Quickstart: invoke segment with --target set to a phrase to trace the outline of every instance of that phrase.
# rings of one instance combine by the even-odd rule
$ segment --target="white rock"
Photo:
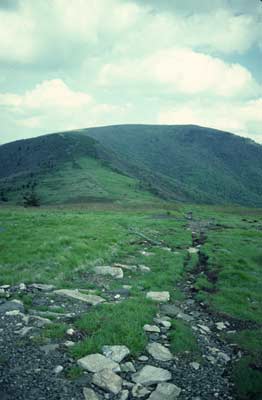
[[[120,395],[119,400],[127,400],[129,396],[129,391],[127,390],[123,390]]]
[[[19,290],[23,290],[22,291],[26,290],[26,285],[24,283],[20,283],[19,288]]]
[[[125,270],[128,270],[132,272],[136,272],[137,270],[137,266],[135,265],[129,265],[117,263],[113,264],[113,267],[120,268],[121,268]]]
[[[146,348],[149,354],[155,359],[161,361],[169,361],[173,359],[173,355],[171,353],[168,349],[159,343],[155,342],[151,343],[149,343]]]
[[[73,328],[69,328],[66,332],[67,335],[72,336],[74,335],[75,331]]]
[[[143,265],[138,265],[138,267],[140,271],[140,272],[144,273],[148,273],[152,271],[151,270],[150,267]]]
[[[149,386],[158,383],[167,381],[171,379],[172,378],[171,373],[167,370],[160,368],[155,367],[150,365],[146,365],[138,372],[132,375],[132,379],[135,383],[139,383],[143,385]]]
[[[211,332],[209,328],[210,327],[208,327],[204,325],[198,324],[198,327],[203,331],[207,333],[210,333]]]
[[[59,365],[54,368],[54,373],[57,374],[61,373],[63,370],[64,369],[63,366]]]
[[[132,362],[127,362],[122,364],[121,365],[121,371],[124,372],[136,372],[136,370]]]
[[[152,292],[148,292],[146,296],[147,298],[157,302],[164,303],[169,301],[170,299],[170,295],[168,291],[159,292],[155,292],[151,291]]]
[[[94,354],[88,355],[82,358],[77,361],[78,365],[87,371],[95,373],[100,371],[104,369],[110,369],[113,371],[120,371],[120,369],[119,364],[108,358],[103,355],[96,353],[98,354]]]
[[[5,315],[10,316],[16,316],[20,314],[20,311],[18,310],[10,310],[12,311],[7,311],[5,314]]]
[[[105,301],[102,297],[94,295],[88,295],[81,293],[76,289],[75,290],[69,289],[60,289],[53,292],[56,293],[56,294],[72,298],[85,302],[91,305],[96,305]]]
[[[130,354],[130,352],[128,348],[126,346],[122,345],[115,345],[113,346],[103,346],[102,349],[103,354],[108,358],[118,363],[120,363],[126,356]]]
[[[147,356],[143,355],[138,357],[138,361],[144,362],[148,361],[149,358]]]
[[[122,387],[122,378],[120,377],[116,374],[110,369],[104,369],[94,374],[92,381],[95,385],[105,390],[114,394],[117,394],[121,391]]]
[[[217,325],[216,326],[218,330],[223,330],[227,328],[225,324],[223,323],[225,322],[219,322],[215,324]]]
[[[98,266],[94,268],[94,272],[99,275],[108,275],[116,279],[122,279],[124,275],[123,272],[124,271],[120,268],[108,266]]]
[[[75,344],[75,342],[71,341],[67,341],[64,343],[64,347],[65,346],[68,348],[73,347]]]
[[[150,332],[160,333],[160,328],[158,326],[154,325],[151,325],[148,324],[144,325],[143,329],[145,330],[143,331]]]
[[[154,321],[159,324],[163,327],[168,330],[169,329],[170,329],[172,324],[171,323],[171,322],[165,319],[162,319],[156,318]]]
[[[33,287],[32,288],[40,290],[46,292],[51,291],[56,287],[53,285],[45,284],[41,284],[35,283],[29,286]]]
[[[84,388],[83,391],[84,399],[87,400],[99,400],[99,398],[93,390],[89,388]]]
[[[180,394],[181,393],[181,389],[175,385],[170,383],[162,383],[158,384],[156,389],[150,396],[148,400],[173,400],[177,398]]]
[[[196,248],[193,247],[189,248],[186,250],[191,254],[195,254],[199,252],[200,251]]]
[[[200,364],[196,362],[191,362],[190,365],[193,369],[198,370],[199,370],[200,366]]]
[[[135,397],[140,398],[145,396],[150,393],[150,392],[147,388],[142,385],[138,383],[139,384],[135,384],[132,389],[132,393],[133,397]]]

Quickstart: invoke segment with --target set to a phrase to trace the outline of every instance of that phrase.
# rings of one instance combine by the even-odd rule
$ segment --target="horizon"
[[[244,0],[217,0],[213,2],[203,0],[198,4],[193,0],[160,1],[130,0],[102,0],[97,4],[90,0],[76,0],[72,3],[62,0],[39,2],[31,0],[2,0],[0,4],[0,28],[3,40],[0,46],[0,107],[1,127],[0,144],[43,135],[49,133],[105,126],[133,124],[156,125],[196,125],[229,132],[262,143],[261,125],[262,121],[262,78],[260,68],[262,52],[262,2],[257,0],[248,3]]]

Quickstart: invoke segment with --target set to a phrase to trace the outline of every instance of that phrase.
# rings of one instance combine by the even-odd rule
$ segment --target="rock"
[[[24,312],[24,307],[22,302],[14,300],[10,301],[7,301],[1,304],[0,305],[0,314],[4,314],[7,312],[14,311],[14,310],[18,311],[22,313]]]
[[[165,291],[161,292],[155,292],[151,291],[153,292],[148,292],[146,296],[147,298],[157,302],[168,302],[170,300],[170,296],[169,292]]]
[[[54,368],[54,373],[57,374],[61,373],[63,370],[64,369],[63,366],[59,365]]]
[[[163,327],[168,330],[169,329],[170,329],[172,324],[170,323],[172,322],[162,319],[158,319],[157,317],[154,321],[159,324]]]
[[[123,285],[123,289],[127,290],[131,290],[132,288],[132,286],[130,285]]]
[[[141,250],[140,253],[141,254],[144,256],[149,257],[154,255],[154,253],[145,251],[143,250]]]
[[[217,355],[219,359],[225,362],[226,363],[228,363],[231,359],[227,354],[223,352],[219,352]]]
[[[26,285],[24,283],[20,283],[19,286],[19,290],[24,291],[26,290]]]
[[[186,322],[190,322],[194,320],[195,319],[191,316],[182,312],[180,312],[177,314],[177,318],[181,319]]]
[[[128,265],[117,263],[113,264],[113,267],[120,268],[121,268],[125,270],[128,270],[132,272],[136,272],[137,270],[137,266],[135,265]]]
[[[52,323],[52,321],[50,319],[41,317],[39,316],[30,316],[29,320],[33,323],[35,327],[41,328]]]
[[[127,362],[122,364],[121,365],[121,371],[124,372],[136,372],[136,370],[132,362]]]
[[[167,370],[160,368],[155,367],[150,365],[146,365],[138,372],[132,375],[132,379],[135,383],[139,383],[147,386],[170,380],[172,378],[171,373]]]
[[[148,389],[142,385],[138,383],[134,385],[132,389],[132,396],[135,397],[140,398],[145,396],[151,392]]]
[[[26,336],[28,332],[29,332],[34,328],[30,326],[26,326],[28,327],[23,327],[21,330],[17,331],[15,331],[15,333],[21,335],[22,337]]]
[[[149,332],[160,333],[160,328],[158,326],[154,325],[150,325],[146,324],[147,325],[144,325],[143,329],[145,330],[143,331]]]
[[[99,400],[99,398],[93,390],[89,388],[84,388],[83,391],[84,399],[87,400]]]
[[[199,370],[200,366],[200,364],[196,362],[191,362],[190,365],[193,369],[198,370]]]
[[[66,332],[67,335],[72,336],[75,334],[75,330],[73,328],[69,328]]]
[[[140,271],[140,272],[144,273],[148,273],[152,271],[151,270],[148,266],[142,265],[138,265],[138,267]]]
[[[53,352],[59,348],[59,345],[57,344],[46,344],[48,345],[40,346],[40,350],[41,350],[46,354],[52,353]]]
[[[113,371],[120,371],[120,369],[119,364],[108,358],[103,355],[96,353],[98,354],[94,354],[88,355],[78,360],[77,363],[79,366],[88,371],[94,373],[99,372],[104,369],[109,369]]]
[[[149,358],[146,356],[143,355],[138,357],[138,361],[144,362],[148,361]]]
[[[47,292],[51,291],[55,289],[55,286],[53,285],[45,284],[41,284],[35,283],[30,285],[31,288],[46,292]]]
[[[81,293],[76,288],[75,290],[69,289],[60,289],[53,292],[56,293],[56,294],[68,297],[85,302],[88,304],[92,305],[96,305],[101,303],[105,301],[102,297],[94,295],[89,294],[89,295]]]
[[[146,348],[149,354],[155,359],[161,361],[169,361],[173,359],[173,356],[169,350],[164,346],[159,343],[155,342],[151,343],[149,343]]]
[[[186,250],[191,254],[195,254],[199,252],[200,251],[196,248],[193,247],[189,248]]]
[[[225,322],[219,322],[215,324],[217,329],[219,330],[223,330],[227,328],[225,324],[223,323]]]
[[[20,311],[18,310],[13,310],[12,311],[8,311],[4,314],[6,315],[9,316],[16,316],[20,314]]]
[[[120,394],[119,400],[127,400],[129,396],[129,391],[127,390],[123,390]]]
[[[118,363],[120,363],[126,356],[130,354],[130,353],[129,349],[125,346],[121,345],[115,345],[113,346],[103,346],[102,349],[103,354],[108,358]]]
[[[100,275],[108,275],[116,279],[122,279],[124,275],[122,269],[117,267],[105,266],[98,266],[94,268],[94,270],[95,274]]]
[[[104,369],[99,372],[96,372],[93,377],[92,382],[97,386],[105,390],[114,394],[118,394],[121,391],[122,387],[122,378],[120,377],[111,370],[113,369]]]
[[[75,342],[71,341],[66,341],[64,344],[65,347],[69,348],[74,346],[75,344]]]
[[[208,333],[210,333],[211,332],[209,328],[210,327],[208,327],[204,325],[199,324],[197,325],[203,332]]]
[[[174,317],[178,315],[181,311],[181,309],[175,305],[173,304],[166,304],[161,306],[161,312],[171,317]]]
[[[177,398],[180,394],[181,393],[181,389],[175,385],[170,383],[160,383],[159,385],[158,383],[156,390],[149,396],[148,400],[173,400]]]

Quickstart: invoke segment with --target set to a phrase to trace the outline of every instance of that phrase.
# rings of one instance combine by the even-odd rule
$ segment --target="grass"
[[[77,365],[74,365],[66,370],[66,375],[67,379],[71,380],[75,380],[81,377],[83,373],[83,369]]]
[[[197,342],[195,337],[191,329],[190,325],[182,321],[178,320],[172,320],[172,326],[169,335],[170,342],[171,346],[170,349],[174,354],[178,354],[186,352],[190,352],[192,356],[199,357],[199,352]]]
[[[60,339],[64,337],[65,337],[66,332],[69,327],[68,325],[61,323],[53,323],[45,326],[42,332],[42,336],[45,338]]]
[[[139,299],[129,299],[124,302],[113,305],[105,304],[97,307],[76,322],[76,327],[87,335],[83,341],[75,345],[71,350],[72,354],[77,358],[93,353],[101,352],[102,345],[126,345],[134,356],[142,352],[147,342],[147,337],[143,330],[143,326],[148,323],[151,323],[156,313],[156,306],[151,302],[143,298]]]

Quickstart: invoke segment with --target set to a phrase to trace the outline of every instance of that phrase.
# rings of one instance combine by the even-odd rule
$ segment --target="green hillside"
[[[79,202],[102,201],[113,202],[122,200],[141,201],[156,199],[156,197],[167,200],[213,204],[235,204],[261,207],[262,203],[262,146],[250,140],[229,133],[196,126],[121,125],[86,129],[47,135],[32,139],[19,141],[0,146],[0,200],[20,203],[25,192],[36,191],[43,204],[74,203]]]

